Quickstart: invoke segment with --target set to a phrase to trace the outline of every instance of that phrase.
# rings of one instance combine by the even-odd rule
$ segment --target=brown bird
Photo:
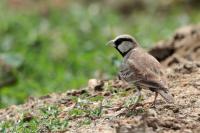
[[[148,88],[152,91],[155,92],[155,97],[152,105],[155,106],[156,99],[159,93],[168,103],[173,103],[174,101],[173,96],[169,93],[168,88],[167,81],[160,63],[152,56],[145,51],[141,48],[133,37],[129,35],[121,35],[119,36],[118,36],[114,39],[108,42],[110,43],[107,44],[112,44],[112,46],[116,48],[119,53],[123,56],[123,60],[119,74],[120,79],[121,79],[127,82],[132,85],[133,83],[136,87],[137,91],[137,98],[136,103],[140,101],[139,100],[141,96],[141,92],[140,92],[142,88]]]

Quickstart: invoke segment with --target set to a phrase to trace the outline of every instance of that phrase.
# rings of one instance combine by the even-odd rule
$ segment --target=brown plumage
[[[113,45],[120,53],[124,58],[121,67],[119,74],[119,77],[127,82],[131,84],[134,84],[138,90],[138,95],[141,96],[140,92],[141,88],[148,88],[152,91],[155,92],[155,98],[153,104],[155,105],[156,98],[158,93],[169,103],[173,103],[174,101],[172,95],[169,93],[168,88],[167,81],[164,74],[163,70],[160,64],[156,59],[141,48],[135,40],[134,38],[129,35],[121,35],[112,40]]]

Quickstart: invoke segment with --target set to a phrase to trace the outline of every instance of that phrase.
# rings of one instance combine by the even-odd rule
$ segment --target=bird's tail
[[[160,89],[155,91],[160,94],[168,103],[174,103],[174,99],[172,95],[170,93],[166,92],[163,90]]]

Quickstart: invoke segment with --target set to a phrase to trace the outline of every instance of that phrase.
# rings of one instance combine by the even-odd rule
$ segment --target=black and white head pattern
[[[121,35],[117,36],[113,41],[112,39],[115,48],[117,49],[122,56],[125,56],[128,52],[136,47],[137,47],[137,43],[133,37],[129,35]]]

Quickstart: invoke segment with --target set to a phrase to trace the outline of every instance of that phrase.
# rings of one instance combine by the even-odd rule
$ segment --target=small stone
[[[103,90],[104,82],[101,80],[94,79],[90,79],[88,82],[88,88],[96,91],[102,91]]]
[[[178,113],[179,112],[179,108],[177,107],[176,107],[172,109],[174,113]]]
[[[151,116],[156,117],[157,115],[156,111],[153,109],[148,109],[148,115]]]
[[[31,113],[27,113],[23,115],[23,122],[28,122],[32,120],[33,119],[33,115]]]

